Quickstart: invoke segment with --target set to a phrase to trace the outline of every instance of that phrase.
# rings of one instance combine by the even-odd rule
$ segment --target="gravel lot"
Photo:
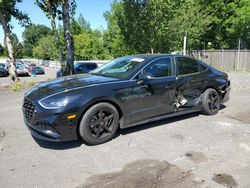
[[[221,110],[218,115],[209,117],[197,114],[192,114],[140,126],[120,131],[114,140],[98,146],[88,146],[80,141],[61,143],[53,143],[38,141],[33,139],[24,125],[22,117],[21,106],[24,91],[16,92],[0,91],[0,187],[115,187],[149,187],[190,188],[207,187],[216,188],[231,187],[250,188],[250,182],[250,81],[250,74],[229,73],[233,86],[230,100]]]

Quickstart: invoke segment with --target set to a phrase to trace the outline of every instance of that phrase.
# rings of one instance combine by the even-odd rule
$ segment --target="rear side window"
[[[199,62],[198,69],[199,67],[199,72],[203,72],[207,70],[208,68],[208,67],[200,63]]]
[[[178,75],[182,75],[191,74],[199,72],[199,68],[198,63],[196,60],[190,58],[182,57],[177,57],[176,59],[177,69],[177,73]]]
[[[80,65],[78,69],[81,71],[87,71],[87,65],[85,64],[81,64],[83,65]]]
[[[88,64],[87,68],[88,66],[88,70],[92,70],[98,67],[97,66],[96,64]]]

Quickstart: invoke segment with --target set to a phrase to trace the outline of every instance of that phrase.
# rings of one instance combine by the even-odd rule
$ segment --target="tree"
[[[82,33],[78,35],[74,35],[74,39],[75,57],[77,59],[85,60],[98,59],[110,59],[111,57],[108,53],[107,49],[105,49],[102,34],[99,30],[94,30],[94,31],[90,33],[82,32]]]
[[[86,20],[85,19],[81,13],[80,15],[77,19],[73,18],[72,17],[71,26],[71,31],[72,35],[77,35],[84,32],[87,33],[91,33],[92,31],[90,27],[90,23]]]
[[[111,11],[106,11],[104,14],[105,19],[107,22],[107,30],[103,33],[104,46],[107,50],[109,54],[108,55],[112,57],[118,57],[130,54],[131,53],[122,33],[120,28],[118,24],[118,19],[117,13],[122,11],[122,3],[120,2],[115,2],[111,4]]]
[[[56,25],[56,21],[59,4],[59,0],[36,0],[36,3],[43,11],[50,20],[51,22],[51,27],[54,34],[56,44],[58,52],[58,56],[60,61],[61,67],[65,67],[64,62],[63,53],[61,45],[58,31]]]
[[[58,57],[57,48],[54,36],[52,36],[48,35],[50,36],[45,36],[40,39],[37,44],[38,45],[33,48],[33,57],[41,59],[52,60],[57,59]]]
[[[208,42],[211,42],[213,48],[237,48],[239,38],[243,38],[243,40],[249,41],[249,26],[250,18],[249,14],[250,0],[226,0],[228,1],[220,0],[200,0],[200,4],[202,4],[210,10],[211,19],[211,23],[210,23],[208,32],[203,36],[206,46]]]
[[[23,46],[21,42],[19,42],[19,40],[16,34],[14,33],[12,33],[12,43],[14,55],[16,58],[22,58],[23,56]]]
[[[234,12],[234,14],[230,16],[227,20],[228,25],[232,26],[230,27],[228,27],[227,30],[232,39],[236,40],[241,39],[243,48],[250,48],[250,1],[248,0],[240,0],[237,4],[235,3],[230,3],[229,5]]]
[[[195,49],[199,49],[203,48],[204,43],[203,42],[203,37],[207,32],[209,29],[209,24],[211,24],[211,22],[212,18],[210,14],[210,10],[205,7],[205,6],[198,3],[197,4],[197,0],[186,0],[179,5],[174,14],[173,18],[169,20],[168,25],[169,28],[167,32],[170,40],[168,42],[170,47],[170,51],[178,51],[182,50],[183,44],[183,38],[186,34],[188,38],[188,46],[187,46],[190,50]]]
[[[0,57],[6,57],[7,55],[7,49],[3,46],[2,46],[0,42]]]
[[[79,25],[80,25],[81,28],[83,32],[91,33],[90,32],[92,31],[90,25],[89,21],[86,20],[81,13],[80,14],[77,20]]]
[[[74,0],[61,0],[62,8],[62,18],[63,22],[64,34],[66,45],[66,61],[67,59],[66,66],[66,73],[67,75],[71,75],[74,74],[74,48],[73,37],[71,33],[70,20],[70,12],[73,16],[74,15],[76,6],[76,4]]]
[[[39,39],[45,36],[51,35],[52,33],[51,29],[48,27],[44,25],[38,24],[31,24],[30,26],[26,27],[22,34],[24,47],[24,55],[30,57],[32,57],[32,50],[34,46],[36,46]]]
[[[23,13],[16,8],[16,4],[22,2],[22,0],[0,0],[0,11],[1,9],[0,16],[0,24],[1,24],[4,31],[5,36],[4,41],[6,46],[8,50],[8,54],[10,61],[10,67],[9,71],[10,71],[11,78],[13,81],[17,81],[18,79],[18,77],[16,73],[16,69],[15,65],[16,63],[15,56],[12,44],[12,37],[11,30],[12,28],[10,24],[11,20],[12,16],[13,17],[18,20],[19,20],[19,24],[20,24],[23,26],[29,23],[29,19],[27,15]]]

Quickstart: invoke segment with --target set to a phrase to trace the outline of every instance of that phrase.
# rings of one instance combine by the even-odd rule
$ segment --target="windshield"
[[[0,68],[5,68],[5,65],[4,64],[0,64]]]
[[[140,58],[128,57],[123,57],[121,58],[115,59],[104,65],[92,71],[91,74],[103,76],[107,77],[120,78],[128,78],[133,71],[140,65],[144,62],[145,59]]]

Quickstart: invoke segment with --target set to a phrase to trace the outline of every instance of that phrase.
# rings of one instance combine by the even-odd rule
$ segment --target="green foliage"
[[[44,25],[42,25],[38,24],[38,25],[33,24],[25,28],[24,32],[22,33],[24,48],[24,55],[27,56],[32,57],[32,48],[36,46],[38,42],[41,38],[52,34],[52,33],[51,29]]]
[[[51,60],[58,59],[58,55],[56,45],[54,36],[50,35],[42,37],[39,41],[38,41],[36,46],[33,49],[33,57],[41,59]]]
[[[35,0],[35,4],[44,12],[48,19],[49,17],[49,20],[52,16],[54,19],[57,15],[57,13],[59,5],[59,0]],[[51,12],[50,13],[49,7],[51,8]]]
[[[188,41],[188,49],[192,50],[193,49],[202,49],[204,45],[204,43],[202,39],[208,30],[210,23],[211,25],[212,16],[211,18],[210,12],[207,8],[197,2],[197,0],[187,0],[183,2],[176,8],[176,11],[172,19],[168,21],[168,28],[165,37],[166,38],[168,37],[169,41],[168,42],[170,51],[175,51],[182,50],[183,44],[183,38],[187,33]]]
[[[20,90],[22,86],[22,83],[19,81],[15,83],[11,86],[11,90],[15,92],[21,91]]]
[[[213,48],[229,48],[233,49],[237,48],[239,37],[245,41],[245,47],[248,48],[250,47],[249,33],[250,29],[250,18],[249,14],[250,6],[250,0],[226,0],[228,1],[220,0],[200,0],[200,3],[207,7],[210,11],[211,17],[212,19],[207,32],[206,33],[203,38],[206,46],[208,42],[211,42]]]
[[[26,82],[22,81],[19,81],[15,83],[12,84],[10,88],[12,91],[17,92],[18,92],[22,89],[26,89],[31,87],[35,85],[37,83],[33,80],[30,80]]]
[[[169,53],[169,52],[182,49],[183,42],[183,38],[186,33],[188,38],[187,45],[189,50],[208,48],[208,43],[212,43],[211,48],[237,48],[237,42],[240,37],[242,39],[244,47],[250,47],[250,0],[231,0],[227,1],[221,0],[183,0],[179,1],[171,0],[166,1],[162,0],[124,0],[120,1],[116,1],[112,4],[111,11],[105,13],[105,17],[108,23],[108,29],[104,33],[104,37],[105,45],[113,56],[123,54],[115,51],[125,51],[125,54],[132,53],[145,53],[154,52]]]
[[[77,20],[79,25],[80,25],[81,28],[83,32],[88,32],[88,33],[92,31],[90,25],[89,21],[86,20],[81,13],[80,14]]]
[[[241,39],[243,48],[250,48],[250,0],[182,0],[178,1],[174,0],[123,0],[115,1],[111,5],[111,10],[104,13],[104,16],[107,22],[107,29],[103,31],[91,29],[90,24],[81,14],[77,19],[73,17],[76,8],[76,4],[74,0],[69,1],[71,17],[70,24],[71,26],[70,31],[74,39],[74,45],[75,59],[81,60],[96,59],[109,59],[126,55],[140,53],[169,53],[173,51],[182,50],[183,44],[183,37],[187,33],[187,48],[190,50],[205,49],[232,48],[237,48],[238,40]],[[37,25],[32,25],[26,28],[23,34],[24,44],[24,51],[20,50],[17,54],[21,55],[32,56],[45,59],[58,59],[57,50],[51,30],[45,26]],[[46,3],[52,2],[53,14],[62,20],[62,0],[36,0],[37,5],[49,16]],[[64,32],[63,27],[59,25],[58,30],[61,44],[65,44]],[[66,45],[61,45],[64,55],[66,54]],[[5,50],[0,46],[0,53]],[[23,49],[20,45],[17,49]]]
[[[78,35],[74,35],[74,41],[75,55],[75,59],[81,60],[100,59],[109,59],[110,57],[107,52],[107,51],[104,47],[104,42],[102,38],[102,34],[97,30],[94,31],[90,33],[82,32],[82,33]]]
[[[23,49],[24,49],[22,44],[23,43],[19,42],[17,35],[14,33],[12,33],[12,41],[11,39],[14,53],[14,56],[17,58],[22,58],[23,56]]]
[[[234,10],[234,14],[230,16],[227,20],[228,25],[230,25],[230,27],[227,27],[227,31],[229,34],[231,38],[237,39],[239,38],[244,42],[243,45],[244,48],[250,48],[250,1],[248,0],[241,0],[241,1],[236,4],[237,3],[230,3],[230,7]]]
[[[83,33],[83,32],[87,33],[91,33],[92,31],[90,27],[90,23],[87,21],[85,19],[82,15],[81,13],[79,17],[77,18],[79,19],[76,19],[72,18],[71,23],[71,32],[73,35],[77,35]]]
[[[7,57],[7,49],[3,46],[2,46],[0,42],[0,57]]]
[[[104,32],[103,36],[104,44],[105,49],[107,49],[110,55],[110,56],[117,57],[123,56],[132,53],[129,49],[125,41],[125,39],[118,24],[118,21],[119,19],[117,15],[118,13],[122,12],[122,3],[120,2],[113,2],[115,3],[111,4],[111,11],[108,11],[104,13],[104,16],[106,20],[108,25],[108,29]]]
[[[1,0],[0,3],[0,8],[1,12],[4,16],[6,22],[8,23],[10,22],[12,17],[13,17],[17,20],[18,20],[20,25],[25,26],[29,24],[30,22],[30,20],[27,14],[20,11],[16,6],[17,3],[22,3],[22,0]]]

